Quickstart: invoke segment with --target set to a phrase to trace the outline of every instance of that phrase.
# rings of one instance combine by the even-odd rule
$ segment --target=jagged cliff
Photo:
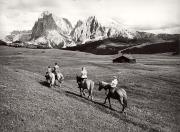
[[[105,30],[98,21],[95,16],[92,16],[90,17],[84,21],[81,21],[79,20],[74,28],[71,33],[71,35],[73,39],[76,43],[85,43],[86,41],[95,39],[102,38],[104,36],[106,36],[105,31]]]
[[[32,29],[32,31],[31,40],[34,41],[35,44],[46,44],[51,48],[56,47],[60,48],[62,47],[66,47],[67,45],[71,45],[72,41],[69,35],[70,35],[71,29],[72,31],[72,26],[70,22],[65,18],[59,18],[48,12],[44,12],[42,15],[42,18],[39,18],[38,21],[36,21]]]

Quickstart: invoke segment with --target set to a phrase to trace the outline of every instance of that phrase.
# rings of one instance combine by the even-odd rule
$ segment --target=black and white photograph
[[[180,132],[180,0],[0,0],[0,132]]]

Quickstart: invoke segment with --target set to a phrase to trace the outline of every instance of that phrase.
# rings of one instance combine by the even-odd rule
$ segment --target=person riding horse
[[[83,85],[84,82],[87,78],[87,71],[85,67],[82,67],[81,76],[82,81],[81,81]]]
[[[58,80],[61,78],[60,73],[60,68],[58,64],[56,62],[55,65],[53,69],[53,71],[55,75],[55,79]]]
[[[49,82],[50,86],[53,86],[55,81],[55,76],[52,72],[52,69],[49,65],[45,76],[47,82]]]
[[[118,81],[116,76],[113,76],[113,79],[111,83],[110,84],[111,89],[112,87],[112,92],[114,92],[117,87]]]
[[[47,71],[49,73],[53,72],[52,71],[52,69],[49,65]]]
[[[112,108],[111,105],[110,98],[115,99],[117,99],[123,107],[121,112],[124,112],[124,110],[127,106],[127,96],[126,91],[122,88],[117,88],[118,81],[116,76],[113,76],[113,78],[114,78],[110,84],[106,82],[102,81],[99,82],[99,90],[100,92],[103,88],[105,91],[106,97],[104,103],[105,104],[107,99],[109,100],[109,104],[110,108]]]
[[[48,65],[47,71],[45,76],[47,81],[51,78],[49,76],[50,74],[51,72],[52,74],[52,68],[49,66]]]
[[[78,88],[80,89],[80,95],[83,96],[84,95],[85,97],[85,93],[84,90],[87,89],[88,93],[89,93],[88,98],[92,98],[90,99],[93,100],[93,93],[94,85],[94,81],[91,80],[87,78],[87,71],[85,67],[82,67],[81,74],[80,76],[76,75],[76,80],[78,84]]]

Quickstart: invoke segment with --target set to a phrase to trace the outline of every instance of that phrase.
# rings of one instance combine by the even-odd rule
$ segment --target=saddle
[[[110,90],[113,94],[116,90],[118,88],[116,87],[111,87]]]

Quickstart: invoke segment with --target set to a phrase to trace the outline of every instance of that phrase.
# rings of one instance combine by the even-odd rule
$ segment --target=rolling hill
[[[75,51],[71,51],[55,49],[37,49],[17,48],[4,46],[0,46],[0,116],[0,131],[84,131],[92,132],[97,131],[116,131],[120,132],[129,131],[136,131],[140,132],[149,131],[175,132],[179,130],[179,118],[178,118],[180,102],[179,94],[180,80],[179,82],[180,72],[179,70],[180,60],[179,56],[173,56],[169,54],[133,55],[137,60],[137,64],[113,64],[112,60],[117,55],[110,55],[106,56],[102,55],[97,55]],[[102,81],[110,82],[113,76],[114,75],[118,76],[119,81],[118,88],[123,88],[127,91],[128,99],[128,107],[125,114],[120,113],[121,107],[118,101],[111,99],[113,109],[109,109],[108,103],[104,105],[105,93],[106,92],[98,90],[98,81]],[[93,93],[94,99],[93,101],[88,100],[87,97],[79,97],[79,90],[75,78],[80,71],[82,66],[86,66],[88,73],[88,78],[96,82],[95,88]],[[48,65],[53,66],[56,61],[59,64],[65,79],[62,87],[55,87],[49,88],[44,77]]]

